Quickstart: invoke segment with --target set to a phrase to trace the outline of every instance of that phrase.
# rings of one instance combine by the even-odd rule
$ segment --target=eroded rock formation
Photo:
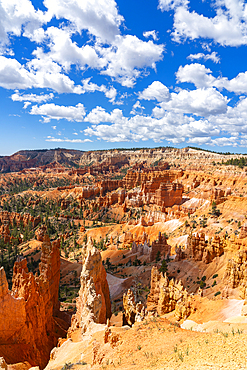
[[[140,256],[146,255],[149,262],[155,261],[156,257],[163,258],[167,259],[170,255],[171,247],[167,242],[167,237],[165,234],[161,234],[161,232],[159,232],[158,239],[152,242],[151,246],[146,238],[143,243],[138,244],[134,241],[132,244],[132,253],[136,254]],[[146,236],[144,235],[143,239]]]
[[[74,330],[81,329],[81,334],[85,333],[91,322],[105,324],[111,315],[111,308],[109,288],[106,278],[106,272],[104,268],[99,250],[94,247],[90,237],[86,245],[82,252],[82,269],[80,281],[81,285],[76,303],[77,312],[72,318],[71,327],[69,331],[69,336]]]
[[[135,322],[139,322],[143,320],[145,316],[145,310],[144,305],[140,302],[136,304],[134,295],[131,289],[130,290],[129,288],[127,293],[123,295],[123,306],[124,310],[123,317],[123,325],[127,325],[132,326]]]
[[[151,287],[150,292],[147,299],[147,311],[148,311],[162,315],[171,311],[175,310],[175,316],[177,320],[185,319],[194,311],[193,304],[193,296],[189,294],[183,286],[181,281],[175,283],[173,279],[169,281],[166,274],[164,276],[163,273],[158,271],[158,268],[154,266],[151,273]]]
[[[226,242],[224,238],[220,238],[219,236],[215,236],[211,239],[207,239],[204,233],[200,233],[202,234],[189,235],[187,242],[187,249],[183,250],[179,246],[176,250],[176,256],[175,260],[178,261],[185,258],[189,259],[190,258],[196,261],[202,261],[207,264],[211,262],[215,257],[219,257],[224,253],[224,249],[226,246]]]
[[[50,351],[56,343],[56,339],[54,333],[54,323],[53,314],[55,310],[59,308],[58,295],[60,272],[60,252],[59,250],[60,242],[56,241],[51,244],[50,240],[43,227],[44,238],[41,245],[42,251],[41,258],[41,262],[39,266],[40,275],[38,276],[28,271],[26,259],[16,262],[14,266],[12,291],[9,291],[5,273],[3,268],[0,269],[0,353],[5,359],[7,363],[13,363],[23,361],[28,361],[32,365],[38,365],[42,368],[45,366],[49,358]]]
[[[245,291],[247,287],[247,250],[241,250],[243,251],[239,251],[234,259],[229,259],[226,268],[225,273],[223,279],[227,284],[230,288],[236,288],[240,286],[242,287],[243,294],[242,295],[243,298],[246,298],[247,296]]]

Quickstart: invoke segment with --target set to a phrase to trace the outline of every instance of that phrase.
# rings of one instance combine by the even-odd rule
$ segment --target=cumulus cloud
[[[185,67],[180,66],[176,74],[177,81],[180,82],[190,82],[194,84],[197,88],[209,87],[213,86],[216,79],[212,76],[212,71],[203,65],[196,63],[192,64],[183,66]]]
[[[170,96],[169,89],[159,81],[154,81],[152,84],[147,87],[144,91],[139,93],[139,99],[148,100],[155,100],[155,99],[159,102],[166,101],[170,99]]]
[[[158,143],[163,140],[167,140],[176,143],[184,141],[187,138],[198,136],[210,136],[219,135],[220,131],[216,126],[208,120],[202,119],[197,120],[181,113],[169,111],[164,112],[163,116],[159,119],[155,117],[135,115],[136,116],[130,118],[124,117],[121,110],[115,110],[110,113],[105,112],[103,108],[97,106],[84,120],[93,123],[92,126],[84,130],[84,134],[90,136],[95,136],[99,139],[102,139],[110,142],[133,141],[143,141],[151,139]]]
[[[158,32],[154,30],[151,31],[149,31],[143,32],[143,36],[146,38],[152,37],[156,42],[158,39]]]
[[[40,25],[49,20],[49,16],[44,12],[35,9],[30,0],[1,0],[0,7],[0,44],[7,45],[9,41],[9,35],[20,36],[23,31],[31,32],[33,30],[40,27]]]
[[[146,42],[139,39],[135,36],[131,35],[127,35],[123,36],[117,36],[111,47],[106,49],[98,48],[98,51],[101,52],[107,63],[106,67],[100,72],[115,79],[124,86],[129,87],[133,87],[137,78],[141,75],[141,70],[150,67],[154,69],[156,68],[156,63],[163,58],[164,45],[159,45],[155,44],[150,40]]]
[[[58,19],[68,19],[77,32],[81,33],[82,30],[88,30],[93,35],[105,42],[111,42],[114,40],[115,36],[119,34],[119,27],[124,19],[118,12],[117,5],[114,0],[100,0],[102,1],[94,0],[73,0],[69,1],[65,0],[44,0],[44,4],[48,9],[48,14],[52,17],[54,16]]]
[[[231,146],[236,147],[238,146],[237,139],[238,141],[238,137],[233,136],[231,137],[221,137],[213,139],[210,137],[196,137],[188,139],[188,143],[196,144],[200,145],[217,146],[223,147],[226,146]]]
[[[130,113],[131,114],[137,114],[137,111],[140,110],[141,110],[141,114],[145,108],[144,106],[141,106],[141,104],[139,100],[137,100],[135,104],[134,104]]]
[[[124,86],[133,87],[137,78],[141,75],[143,70],[147,68],[151,68],[155,69],[156,63],[163,58],[164,45],[158,45],[151,41],[143,41],[132,35],[117,35],[110,45],[105,45],[97,41],[93,45],[86,44],[80,47],[74,42],[71,39],[74,31],[70,28],[59,29],[55,27],[50,27],[45,31],[45,35],[49,43],[49,50],[48,52],[39,47],[32,54],[36,57],[29,62],[29,66],[39,71],[45,68],[57,68],[58,65],[62,67],[64,71],[69,72],[71,65],[76,65],[81,69],[91,68],[99,70],[101,74],[107,75],[113,78]]]
[[[247,30],[246,26],[247,16],[247,8],[245,2],[242,0],[216,0],[215,4],[216,16],[211,18],[195,12],[196,11],[191,12],[185,5],[176,7],[169,5],[172,1],[168,0],[164,0],[165,4],[168,3],[168,8],[175,8],[174,21],[174,26],[173,39],[178,42],[180,42],[188,38],[192,40],[199,38],[208,38],[221,45],[228,46],[238,46],[247,44]],[[172,4],[176,4],[179,0],[172,2]]]
[[[171,99],[166,102],[162,102],[160,105],[161,109],[154,111],[154,116],[157,112],[159,117],[162,115],[162,109],[165,115],[165,111],[170,111],[179,112],[187,114],[194,114],[194,115],[206,117],[210,115],[217,115],[221,114],[226,113],[227,109],[227,105],[228,99],[215,89],[213,88],[206,89],[198,89],[190,91],[182,90],[178,93],[171,93]]]
[[[107,111],[103,108],[99,106],[98,106],[92,110],[85,118],[84,120],[85,122],[89,122],[94,124],[98,124],[102,122],[115,122],[113,121],[121,122],[123,121],[123,117],[122,110],[118,109],[114,109],[111,113],[105,112]]]
[[[21,101],[28,102],[33,102],[40,103],[48,101],[52,99],[53,99],[54,95],[53,93],[47,94],[43,94],[39,95],[35,94],[20,94],[19,91],[16,91],[15,93],[11,95],[11,99],[14,101],[18,101],[23,102]]]
[[[213,52],[210,54],[199,53],[197,54],[190,54],[187,58],[187,59],[194,60],[203,59],[204,61],[211,60],[216,63],[219,63],[220,61],[220,59],[217,53],[218,52]]]
[[[104,93],[111,103],[114,103],[117,95],[117,90],[112,86],[109,87],[111,88],[108,88],[104,85],[98,86],[97,84],[90,82],[91,78],[89,78],[82,81],[82,92],[92,92],[99,91]]]
[[[88,65],[92,68],[103,68],[106,63],[103,59],[99,57],[95,50],[93,46],[87,44],[80,47],[74,42],[71,39],[74,30],[68,27],[66,28],[48,27],[44,34],[44,38],[46,38],[46,42],[49,46],[49,52],[45,51],[38,47],[33,53],[37,59],[57,63],[62,66],[65,71],[69,71],[72,64],[77,65],[82,69],[85,69]],[[35,60],[32,62],[35,63]]]
[[[44,122],[50,122],[51,119],[59,120],[64,119],[71,121],[82,122],[85,115],[85,110],[84,105],[80,103],[75,106],[62,106],[56,105],[52,103],[53,104],[46,104],[39,106],[36,105],[31,108],[30,114],[35,115],[41,115],[44,120]]]
[[[247,93],[247,72],[240,73],[234,78],[230,80],[225,77],[219,77],[215,78],[212,74],[212,71],[203,65],[196,63],[192,64],[183,66],[185,67],[180,66],[176,74],[177,82],[188,82],[193,83],[196,87],[200,88],[207,87],[211,87],[213,86],[219,89],[223,89],[224,88],[230,92],[234,92],[238,94]]]
[[[0,86],[7,89],[17,89],[40,88],[49,88],[60,93],[74,93],[81,94],[82,90],[81,86],[76,86],[72,80],[67,76],[62,73],[54,72],[50,70],[44,71],[36,71],[32,69],[31,70],[20,64],[16,59],[0,56]]]

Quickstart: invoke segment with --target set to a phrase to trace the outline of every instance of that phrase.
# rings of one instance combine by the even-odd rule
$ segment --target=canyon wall
[[[38,233],[42,251],[39,269],[40,275],[38,276],[28,271],[26,259],[17,261],[14,266],[12,286],[12,291],[9,290],[4,269],[0,269],[0,356],[3,356],[7,363],[12,363],[28,361],[32,365],[38,365],[43,369],[49,359],[49,354],[51,350],[56,344],[56,338],[54,334],[54,322],[53,315],[55,310],[59,308],[58,296],[60,273],[60,253],[59,248],[60,244],[59,240],[51,243],[45,228],[41,228]]]

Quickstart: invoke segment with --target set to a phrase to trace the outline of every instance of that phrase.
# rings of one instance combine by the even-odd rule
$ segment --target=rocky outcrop
[[[182,200],[183,186],[181,183],[177,182],[170,183],[166,182],[168,183],[161,183],[159,187],[155,192],[154,203],[161,207],[172,207],[173,205],[177,205],[181,204]]]
[[[145,239],[146,234],[144,234],[143,239],[144,239],[143,243],[137,244],[138,242],[133,241],[132,245],[131,250],[133,254],[137,254],[138,256],[142,256],[144,255],[148,257],[148,262],[152,262],[158,257],[167,259],[170,255],[171,247],[167,242],[167,237],[165,234],[161,234],[161,232],[159,232],[158,239],[154,241],[153,241],[151,245],[149,244],[149,240],[147,240],[147,236]]]
[[[54,322],[53,315],[55,310],[59,308],[58,295],[60,272],[60,252],[59,250],[60,242],[56,241],[51,244],[48,234],[44,234],[41,247],[42,251],[39,269],[40,275],[38,276],[28,271],[26,258],[14,264],[12,291],[9,291],[5,273],[2,267],[0,271],[0,353],[8,363],[22,362],[27,361],[32,365],[39,365],[42,369],[49,359],[49,353],[56,343],[56,338],[54,334]]]
[[[144,305],[140,302],[136,304],[134,295],[130,288],[126,294],[124,292],[123,299],[123,307],[124,311],[123,316],[123,325],[127,325],[132,326],[135,322],[139,322],[143,320],[145,316],[145,310]]]
[[[15,172],[20,171],[26,168],[30,168],[49,164],[54,162],[66,165],[77,165],[80,159],[83,152],[78,150],[62,149],[46,149],[44,150],[22,150],[17,152],[10,156],[5,156],[0,158],[0,172]]]
[[[241,286],[242,290],[242,296],[243,298],[247,298],[246,292],[247,284],[247,250],[243,250],[238,252],[238,253],[234,259],[229,259],[227,263],[226,269],[224,274],[223,281],[231,288],[236,288],[240,286]]]
[[[3,211],[1,212],[0,213],[0,225],[2,224],[14,225],[18,226],[22,223],[24,227],[29,225],[31,222],[32,227],[36,227],[41,221],[41,220],[40,216],[34,217],[32,216],[28,213],[24,213],[24,215],[22,215],[19,213]]]
[[[170,183],[174,181],[183,175],[183,171],[168,171],[170,170],[160,171],[141,172],[137,171],[135,172],[129,170],[123,180],[123,186],[128,190],[136,187],[141,185],[141,190],[145,193],[154,193],[160,187],[161,183],[165,183],[169,182]]]
[[[202,261],[207,264],[211,262],[215,257],[219,257],[224,253],[224,249],[226,246],[226,242],[224,238],[220,238],[219,236],[215,236],[211,239],[207,239],[204,233],[200,233],[202,234],[189,235],[187,242],[187,247],[184,251],[180,248],[176,248],[176,261],[183,259],[192,259],[196,261]]]
[[[160,314],[161,315],[175,310],[175,316],[177,320],[185,319],[194,311],[193,304],[193,296],[189,294],[180,281],[175,283],[173,279],[169,281],[167,275],[162,273],[158,271],[157,267],[153,267],[151,274],[151,287],[150,292],[147,299],[147,311]]]
[[[150,258],[150,262],[154,261],[155,260],[157,256],[159,256],[166,259],[169,257],[171,249],[171,247],[167,242],[167,237],[165,234],[161,234],[161,232],[159,232],[158,239],[152,242],[151,247]]]
[[[245,300],[241,313],[242,316],[247,316],[247,249],[238,252],[234,259],[229,259],[227,263],[226,269],[223,278],[223,282],[225,283],[225,287],[222,293],[222,297],[227,298],[229,297],[229,291],[235,288],[239,288],[239,294],[240,298]]]
[[[99,250],[94,247],[91,238],[89,238],[88,243],[82,251],[82,270],[80,279],[81,285],[76,303],[77,313],[73,315],[69,332],[69,336],[74,330],[81,329],[81,334],[85,333],[91,323],[106,323],[108,318],[111,316],[111,308],[109,288],[106,278],[106,272],[104,268]]]
[[[247,237],[247,223],[246,223],[242,225],[241,228],[239,236],[239,239],[243,239]]]

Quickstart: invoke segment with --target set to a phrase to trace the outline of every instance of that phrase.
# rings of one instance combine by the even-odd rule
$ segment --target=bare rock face
[[[157,256],[167,259],[170,255],[171,250],[171,246],[167,244],[167,238],[165,234],[161,234],[161,232],[159,232],[157,240],[153,241],[151,245],[149,244],[149,240],[147,240],[147,237],[145,233],[143,236],[142,241],[138,240],[133,242],[132,245],[131,249],[132,253],[136,253],[139,257],[140,256],[146,255],[149,262],[151,262],[155,260]],[[129,234],[132,236],[131,232]],[[140,244],[136,243],[140,242]],[[126,236],[127,232],[125,235]]]
[[[106,278],[106,272],[104,268],[99,250],[94,247],[90,237],[85,248],[82,252],[82,261],[81,286],[76,304],[77,310],[76,314],[72,316],[71,326],[69,330],[69,335],[77,329],[82,328],[82,335],[92,322],[104,324],[111,315],[111,308],[109,288]]]
[[[0,357],[0,369],[5,370],[7,370],[7,365],[4,358],[2,357]]]
[[[20,225],[21,222],[25,228],[30,222],[32,225],[32,227],[36,227],[39,223],[41,221],[40,216],[34,217],[32,216],[28,213],[24,213],[24,215],[21,215],[20,213],[4,211],[1,211],[0,214],[0,224],[9,224],[13,225],[15,223],[16,225]]]
[[[212,240],[207,240],[205,234],[201,233],[202,234],[190,235],[188,238],[187,244],[187,249],[183,251],[178,248],[176,251],[177,257],[176,255],[176,260],[178,261],[184,258],[191,258],[196,261],[202,261],[207,264],[211,262],[216,257],[220,256],[224,253],[224,249],[226,245],[225,239],[215,236]]]
[[[151,249],[150,258],[150,262],[154,261],[158,253],[163,257],[167,259],[169,257],[171,249],[171,247],[167,242],[167,238],[165,234],[162,235],[161,232],[159,232],[158,239],[152,242]]]
[[[139,322],[143,320],[145,316],[145,310],[144,305],[140,302],[136,304],[135,301],[134,295],[130,288],[127,293],[123,295],[123,306],[124,310],[123,321],[123,325],[127,325],[132,326],[135,322]]]
[[[183,185],[182,184],[177,182],[172,182],[174,183],[161,183],[159,188],[156,190],[155,195],[155,204],[162,207],[171,207],[176,204],[181,204],[182,198],[183,189]]]
[[[166,275],[164,275],[158,271],[157,267],[153,266],[151,274],[151,289],[147,301],[147,311],[160,314],[161,315],[175,310],[175,315],[177,320],[186,319],[193,311],[193,298],[182,285],[181,281],[175,283],[173,279],[170,282]]]
[[[32,365],[39,365],[42,369],[49,359],[49,353],[56,343],[54,334],[54,323],[53,314],[55,309],[59,308],[58,295],[60,272],[60,262],[59,241],[51,243],[48,235],[45,235],[45,239],[41,246],[42,250],[39,277],[28,271],[26,258],[14,264],[12,291],[9,291],[5,273],[3,268],[0,269],[0,354],[3,355],[7,363],[12,363],[28,361]],[[14,349],[10,346],[15,344]]]
[[[247,237],[247,223],[245,223],[245,224],[241,226],[240,234],[239,235],[239,239],[242,239]]]
[[[243,298],[247,298],[246,290],[247,286],[247,250],[243,250],[238,252],[238,253],[234,259],[229,259],[226,268],[223,280],[230,288],[236,288],[240,286],[241,286],[243,292],[242,297]]]

